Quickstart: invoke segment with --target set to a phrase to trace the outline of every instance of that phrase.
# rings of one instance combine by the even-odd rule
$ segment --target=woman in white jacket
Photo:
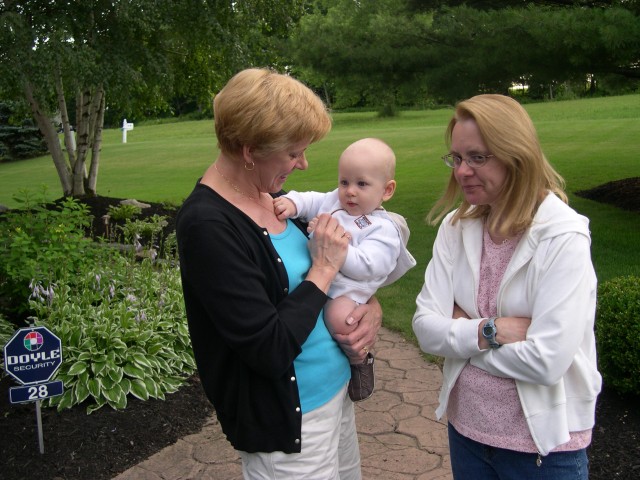
[[[459,103],[445,135],[451,152],[442,159],[453,170],[445,193],[427,216],[433,225],[443,217],[413,319],[413,328],[424,352],[445,357],[443,371],[444,379],[437,416],[447,415],[452,469],[456,479],[588,479],[587,451],[594,422],[595,404],[602,382],[597,370],[594,331],[596,279],[591,260],[588,220],[568,207],[562,179],[544,157],[532,120],[516,100],[500,95],[480,95]],[[448,213],[463,197],[456,211]]]

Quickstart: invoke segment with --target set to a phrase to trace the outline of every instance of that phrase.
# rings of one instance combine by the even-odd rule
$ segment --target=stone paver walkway
[[[376,389],[372,398],[356,404],[356,420],[361,452],[363,480],[452,480],[449,458],[446,423],[436,421],[434,413],[442,380],[440,369],[424,360],[418,348],[407,342],[398,334],[382,328],[375,347]],[[239,457],[223,435],[216,418],[211,416],[200,433],[187,436],[119,475],[112,480],[243,480]]]

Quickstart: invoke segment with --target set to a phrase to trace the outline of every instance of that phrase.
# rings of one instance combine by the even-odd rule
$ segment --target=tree
[[[419,14],[409,17],[402,3],[395,0],[363,0],[356,2],[349,0],[334,0],[320,10],[304,16],[291,39],[291,54],[295,68],[302,69],[304,77],[324,86],[329,85],[335,90],[335,106],[339,108],[364,104],[393,109],[396,104],[414,103],[424,92],[424,73],[425,57],[418,40],[424,36],[431,22],[431,14]]]
[[[640,19],[631,11],[621,8],[560,8],[531,5],[525,8],[506,8],[498,10],[481,11],[466,7],[440,10],[434,19],[434,34],[443,39],[442,46],[437,52],[440,59],[429,75],[430,86],[447,98],[458,98],[485,91],[504,92],[513,82],[544,86],[548,89],[568,81],[586,85],[588,78],[596,78],[601,75],[617,75],[636,81],[640,76]]]
[[[626,78],[628,83],[636,84],[640,75],[640,21],[637,0],[606,2],[581,0],[482,2],[423,0],[359,0],[333,0],[321,3],[325,8],[313,11],[302,19],[292,43],[296,66],[301,66],[308,78],[320,78],[335,88],[339,106],[351,106],[360,103],[374,104],[389,96],[399,99],[403,86],[409,93],[408,99],[420,104],[419,97],[428,95],[434,103],[450,102],[482,92],[506,93],[513,83],[526,83],[551,92],[559,85],[569,83],[586,85],[588,77],[593,88],[598,78]]]
[[[50,0],[25,0],[21,1],[0,1],[0,91],[4,98],[26,98],[34,118],[45,138],[61,183],[64,196],[96,195],[102,132],[106,107],[117,112],[128,112],[129,119],[169,109],[169,100],[176,96],[192,97],[202,104],[210,102],[211,95],[237,70],[272,56],[264,53],[271,39],[284,34],[302,10],[302,0],[246,0],[242,2],[211,0],[176,2],[169,0],[89,0],[81,2]],[[61,147],[57,132],[50,119],[57,111],[61,116],[65,149]],[[68,112],[68,91],[75,100],[75,112]]]
[[[114,93],[129,83],[139,83],[141,74],[152,65],[151,60],[157,51],[144,48],[153,42],[160,25],[155,21],[149,4],[140,11],[127,2],[61,2],[42,0],[20,2],[4,2],[0,11],[1,37],[0,71],[3,77],[2,88],[4,94],[26,98],[36,122],[44,136],[58,174],[64,195],[95,194],[105,105],[105,87],[109,85]],[[75,133],[71,126],[65,89],[73,92],[75,99]],[[62,149],[55,126],[50,119],[56,111],[60,114],[66,153]]]

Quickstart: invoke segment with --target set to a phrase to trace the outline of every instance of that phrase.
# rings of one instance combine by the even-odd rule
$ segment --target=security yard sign
[[[44,454],[44,447],[40,400],[63,394],[63,381],[49,381],[62,364],[62,347],[61,340],[44,326],[32,327],[18,329],[4,347],[4,368],[7,373],[24,386],[10,388],[9,394],[11,403],[19,403],[35,401],[40,454]]]
[[[62,363],[62,347],[60,339],[44,326],[20,328],[4,347],[4,353],[5,371],[23,385],[32,385],[49,381]]]

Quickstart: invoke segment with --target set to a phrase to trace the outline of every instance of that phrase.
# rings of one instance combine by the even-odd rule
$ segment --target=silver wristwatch
[[[482,334],[485,339],[487,339],[491,348],[499,348],[501,345],[497,342],[496,337],[497,333],[497,329],[495,325],[495,322],[498,317],[493,317],[488,319],[488,321],[483,325],[482,330]]]

